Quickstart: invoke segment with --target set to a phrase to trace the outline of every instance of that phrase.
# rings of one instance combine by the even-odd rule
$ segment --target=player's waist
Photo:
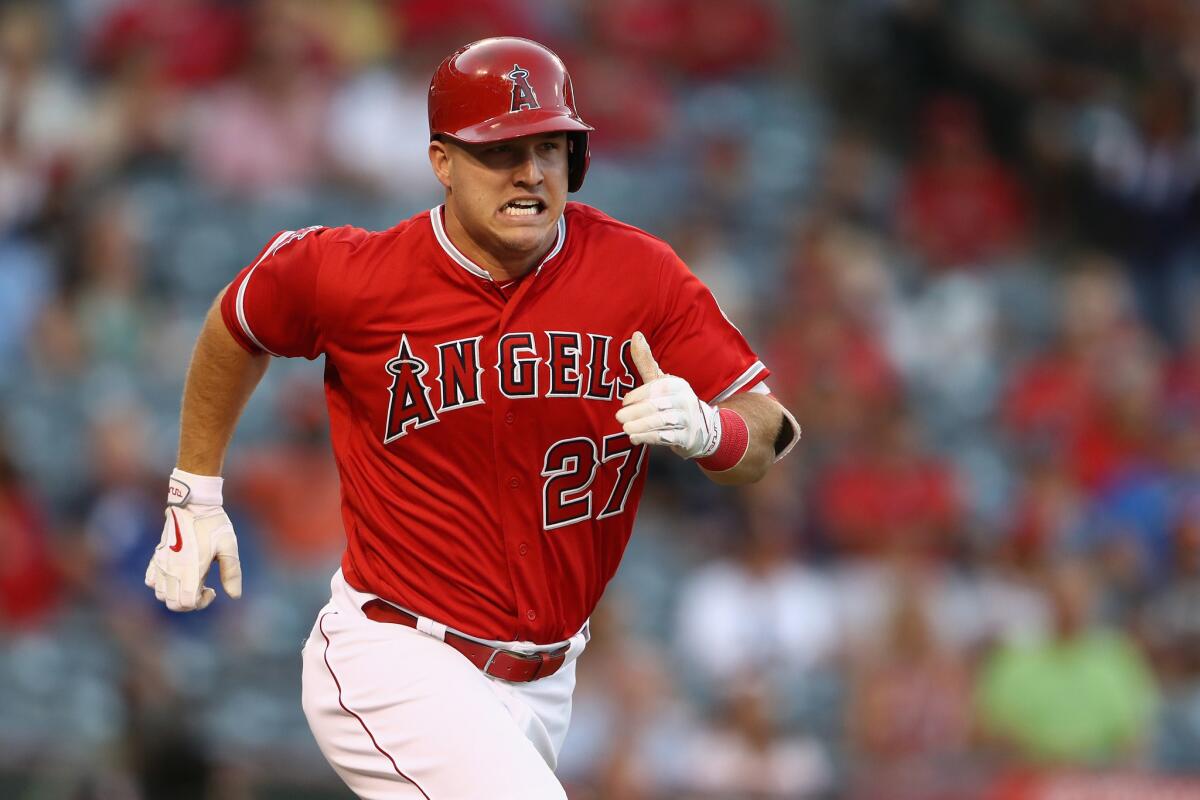
[[[550,676],[577,657],[590,638],[589,626],[586,621],[577,633],[565,640],[546,644],[492,640],[471,635],[365,592],[358,591],[347,582],[339,569],[332,582],[334,598],[340,605],[360,611],[366,618],[375,622],[405,626],[440,640],[459,652],[486,675],[510,682],[523,683]]]
[[[519,650],[475,638],[376,598],[368,601],[361,608],[368,619],[378,622],[404,625],[441,640],[464,656],[486,675],[510,682],[523,683],[550,676],[564,666],[571,643],[567,641]]]
[[[503,533],[479,532],[479,543],[448,547],[429,536],[429,531],[414,524],[401,534],[387,535],[357,525],[348,537],[348,546],[342,560],[343,577],[352,588],[400,605],[406,610],[429,617],[482,641],[509,639],[544,644],[568,640],[584,626],[619,558],[619,550],[602,554],[600,567],[587,561],[595,552],[563,548],[537,540],[537,533],[520,537],[526,541],[503,542],[509,547],[517,546],[512,559],[491,551],[492,539],[504,541]],[[461,553],[473,553],[479,558],[463,559]],[[546,563],[554,563],[553,573],[546,569]],[[404,543],[402,552],[397,545],[398,539]]]

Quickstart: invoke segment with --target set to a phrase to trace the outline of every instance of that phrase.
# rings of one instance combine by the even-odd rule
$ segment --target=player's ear
[[[450,153],[446,143],[436,139],[430,142],[428,153],[431,166],[436,178],[446,189],[450,189]]]

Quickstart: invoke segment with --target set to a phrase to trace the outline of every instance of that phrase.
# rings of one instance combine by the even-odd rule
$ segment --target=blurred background
[[[708,284],[772,369],[769,385],[804,425],[802,445],[763,482],[744,491],[718,490],[669,454],[654,462],[635,537],[594,621],[559,773],[574,799],[1200,797],[1200,125],[1200,4],[1185,0],[252,0],[50,0],[0,4],[0,798],[50,800],[349,798],[313,744],[299,705],[300,645],[327,593],[343,540],[317,364],[276,361],[246,412],[227,466],[227,506],[241,536],[246,596],[197,615],[171,616],[142,585],[143,567],[159,535],[166,477],[173,463],[182,377],[202,317],[216,292],[280,229],[351,223],[379,230],[439,202],[427,161],[426,87],[436,63],[458,45],[492,34],[525,34],[557,49],[572,70],[582,116],[597,128],[584,201],[667,239]]]

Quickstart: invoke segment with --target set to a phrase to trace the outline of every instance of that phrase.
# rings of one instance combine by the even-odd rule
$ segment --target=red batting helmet
[[[581,187],[589,164],[588,133],[592,128],[582,121],[576,110],[571,79],[561,59],[546,47],[523,38],[501,37],[481,40],[464,46],[447,57],[436,70],[429,87],[428,110],[431,139],[443,136],[469,143],[495,142],[539,133],[566,132],[568,136],[568,191],[575,192]]]

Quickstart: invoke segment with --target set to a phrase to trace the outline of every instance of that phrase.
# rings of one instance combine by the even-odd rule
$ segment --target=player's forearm
[[[188,369],[182,401],[179,449],[177,465],[182,470],[201,475],[220,475],[225,455],[238,419],[246,403],[269,365],[269,355],[252,355],[238,345],[226,328],[221,317],[219,296],[207,315],[202,331],[197,340]]]
[[[721,485],[736,485],[756,482],[765,476],[775,457],[775,446],[784,418],[781,406],[774,399],[764,394],[742,393],[718,405],[736,411],[746,422],[749,437],[746,452],[734,467],[718,472],[703,470],[708,478]]]

